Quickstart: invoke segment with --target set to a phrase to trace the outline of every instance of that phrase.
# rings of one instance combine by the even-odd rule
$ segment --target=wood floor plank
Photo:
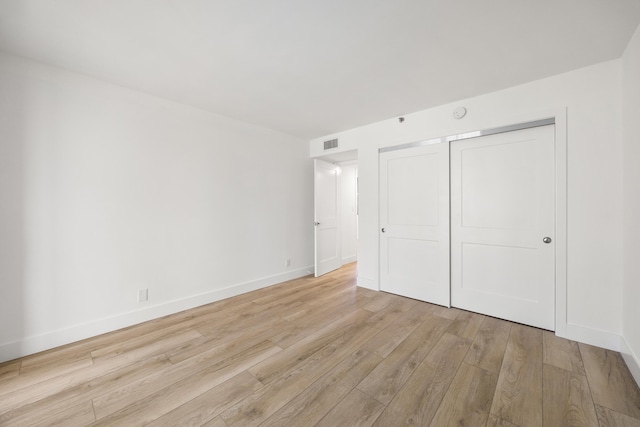
[[[491,413],[505,420],[522,427],[538,427],[542,425],[542,331],[531,327],[515,324],[511,328],[510,336],[507,345],[502,368],[500,373],[492,406]]]
[[[344,307],[346,305],[352,307],[354,306],[354,301],[362,300],[362,303],[371,301],[371,298],[366,298],[357,295],[360,293],[352,287],[346,287],[342,286],[315,293],[308,298],[302,306],[297,308],[295,312],[288,313],[282,316],[288,320],[297,320],[308,325],[316,322],[307,320],[311,317],[320,315],[323,311],[340,306]],[[300,314],[300,310],[303,310],[303,315]]]
[[[286,296],[290,291],[294,291],[300,287],[307,287],[310,282],[317,286],[321,286],[327,282],[335,282],[334,276],[325,276],[318,278],[314,278],[311,274],[294,280],[273,285],[250,292],[233,297],[238,302],[254,301],[264,296],[275,295],[281,295]],[[217,304],[224,305],[228,304],[233,306],[235,302],[231,302],[227,299],[214,303]]]
[[[310,313],[303,319],[292,320],[294,327],[277,333],[270,339],[279,346],[285,349],[298,342],[319,331],[335,320],[349,315],[355,311],[366,312],[370,316],[374,313],[354,306],[353,301],[340,301],[336,304],[328,304],[323,307],[309,307]]]
[[[248,371],[263,383],[267,384],[273,381],[289,370],[298,363],[315,354],[324,347],[347,334],[351,334],[359,328],[363,329],[362,325],[371,314],[371,313],[365,310],[359,310],[350,315],[343,317],[329,324],[324,328],[280,352],[277,357],[273,357],[268,359],[263,362],[252,367]],[[368,333],[372,336],[376,332],[372,331]]]
[[[18,375],[13,377],[11,381],[5,381],[0,383],[0,413],[10,410],[16,405],[21,404],[28,404],[39,398],[43,398],[49,395],[60,391],[77,381],[82,381],[84,377],[77,374],[80,372],[87,372],[92,370],[93,364],[91,360],[81,359],[80,363],[76,363],[69,365],[64,363],[45,369]]]
[[[192,340],[202,338],[201,334],[194,329],[189,331],[181,331],[169,334],[155,340],[139,343],[132,343],[114,344],[106,348],[95,351],[93,355],[93,363],[100,364],[109,359],[118,358],[121,362],[125,363],[147,357],[168,352],[183,344]]]
[[[280,320],[280,316],[287,312],[284,310],[279,310],[274,308],[265,310],[257,304],[251,303],[251,305],[242,309],[228,314],[225,319],[215,322],[208,322],[204,324],[200,324],[196,328],[202,335],[213,336],[224,336],[235,331],[243,330],[244,328],[257,325],[266,322],[276,322]]]
[[[98,419],[120,412],[131,405],[156,394],[160,390],[167,388],[185,378],[190,378],[207,369],[218,384],[225,381],[259,362],[277,353],[282,350],[266,341],[233,355],[221,354],[205,355],[189,359],[181,363],[156,372],[152,375],[133,382],[127,382],[117,389],[93,399],[95,413]]]
[[[325,416],[316,426],[321,427],[352,426],[364,427],[371,426],[384,408],[382,404],[376,400],[354,388],[348,395]]]
[[[631,417],[601,406],[596,404],[596,411],[600,427],[640,427],[640,419]]]
[[[228,427],[228,426],[221,417],[216,417],[216,418],[202,425],[202,427]]]
[[[100,426],[125,425],[127,426],[145,425],[160,417],[161,415],[173,410],[204,393],[240,374],[249,367],[280,351],[280,349],[274,346],[251,353],[247,352],[239,355],[233,360],[225,360],[217,364],[198,370],[190,375],[175,381],[157,381],[153,384],[154,392],[141,399],[138,395],[128,394],[128,405],[119,407],[114,411],[113,400],[93,400],[95,413],[97,421],[91,425]]]
[[[289,321],[296,322],[296,324],[303,325],[307,327],[317,323],[312,317],[321,317],[323,312],[353,306],[353,298],[360,300],[365,300],[365,297],[357,297],[354,289],[346,288],[340,288],[327,293],[325,292],[315,295],[315,298],[300,306],[292,312],[281,315],[282,318]]]
[[[579,347],[577,342],[558,337],[553,332],[547,331],[543,331],[543,363],[550,365],[576,373],[580,375],[586,375]]]
[[[20,373],[22,379],[32,378],[36,378],[41,381],[46,381],[57,377],[61,377],[84,368],[89,368],[95,363],[91,355],[83,355],[82,357],[63,359],[54,363],[49,364],[49,363],[27,366],[21,368]]]
[[[498,374],[501,368],[505,350],[511,328],[511,323],[503,320],[485,316],[483,320],[466,357],[465,362],[494,373]]]
[[[287,305],[291,304],[296,305],[301,305],[313,301],[319,297],[331,296],[344,291],[352,292],[352,289],[344,288],[341,283],[335,280],[331,280],[324,283],[319,283],[313,287],[309,287],[304,282],[290,286],[286,289],[282,289],[282,292],[272,292],[268,294],[252,300],[255,304],[259,305],[265,309],[271,307]]]
[[[297,303],[309,295],[317,294],[319,290],[326,287],[326,284],[319,283],[317,287],[313,288],[309,288],[304,282],[299,282],[297,283],[291,283],[288,289],[278,289],[278,291],[273,291],[252,299],[252,302],[264,308],[266,308],[273,304],[277,305],[289,303],[290,302]]]
[[[384,292],[379,292],[379,294],[370,301],[369,300],[368,304],[362,307],[363,308],[369,311],[376,312],[380,311],[386,308],[391,304],[397,301],[398,296]]]
[[[33,374],[38,371],[56,371],[61,373],[68,372],[93,364],[91,352],[85,352],[65,351],[60,354],[56,358],[55,353],[47,352],[26,358],[22,362],[20,370],[20,374]],[[40,375],[41,379],[46,377]]]
[[[454,308],[451,308],[439,306],[437,310],[434,313],[435,316],[437,316],[445,318],[451,320],[455,320],[460,312],[461,311]]]
[[[0,384],[4,381],[9,379],[14,378],[19,375],[22,361],[20,360],[15,360],[0,364]]]
[[[486,427],[519,427],[509,422],[499,418],[493,415],[490,415],[486,425]]]
[[[361,295],[369,299],[376,297],[377,291],[369,289],[359,287],[356,289],[358,297],[359,296]]]
[[[112,359],[107,363],[100,365],[95,364],[53,377],[47,372],[38,372],[31,374],[20,375],[7,384],[7,393],[0,396],[0,419],[8,412],[12,412],[19,408],[27,406],[55,395],[64,395],[69,391],[92,382],[99,377],[129,366],[136,363],[129,360],[125,364],[117,359]],[[42,377],[48,378],[42,381]]]
[[[399,318],[392,321],[374,337],[370,341],[365,344],[364,349],[374,353],[384,358],[388,355],[432,313],[431,304],[417,304],[410,308],[407,312],[402,314]]]
[[[34,400],[32,396],[39,396],[38,392],[26,390],[27,396],[32,398],[32,403],[16,405],[15,409],[0,414],[0,426],[7,422],[28,425],[27,420],[32,419],[32,414],[38,411],[49,414],[54,414],[65,408],[77,405],[85,401],[121,388],[123,379],[130,383],[149,376],[171,365],[170,361],[163,354],[149,359],[142,360],[132,364],[96,373],[94,368],[93,373],[88,373],[86,381],[79,381],[74,385],[56,393],[50,394],[43,398]],[[46,382],[41,384],[47,386]],[[90,378],[93,374],[94,378]]]
[[[483,426],[487,421],[497,382],[497,375],[490,372],[462,362],[462,364],[443,399],[430,425],[434,427],[445,426]]]
[[[481,326],[485,316],[475,313],[457,309],[451,309],[459,312],[446,332],[465,338],[473,340]]]
[[[313,327],[307,327],[303,325],[296,324],[295,321],[289,321],[286,326],[278,330],[273,330],[274,334],[269,338],[273,343],[284,349],[286,349],[304,339],[311,334],[316,333],[326,325],[322,323],[318,323]]]
[[[380,362],[381,357],[363,350],[358,350],[324,375],[265,421],[259,427],[302,426],[309,426],[314,425],[323,417],[337,404]]]
[[[549,365],[543,364],[543,426],[565,426],[569,427],[588,426],[597,426],[598,423],[586,376]]]
[[[373,397],[383,404],[387,404],[391,401],[407,380],[411,377],[413,372],[440,339],[450,324],[450,320],[439,317],[430,316],[392,352],[358,385],[358,389]]]
[[[344,286],[344,282],[339,285],[341,286],[335,286],[330,289],[325,289],[310,295],[305,301],[306,305],[314,309],[325,307],[327,304],[339,302],[344,302],[348,301],[352,303],[354,300],[362,300],[363,303],[371,300],[371,298],[364,298],[364,295],[355,288],[351,286]],[[318,289],[316,286],[312,289]]]
[[[239,401],[247,395],[263,387],[263,385],[251,375],[245,371],[212,388],[180,406],[168,412],[146,425],[150,427],[155,426],[159,427],[164,426],[178,426],[182,427],[199,426],[203,425],[218,418],[220,422],[224,422],[219,416],[224,411]]]
[[[221,416],[229,426],[256,426],[271,416],[286,404],[292,400],[341,361],[360,347],[378,331],[362,324],[358,327],[350,329],[309,356],[298,362],[292,361],[291,365],[285,369],[278,367],[280,374],[272,379],[267,385],[224,412]]]
[[[393,296],[396,298],[387,305],[373,314],[368,321],[369,326],[379,329],[383,329],[393,322],[401,317],[419,302],[415,300],[398,296]]]
[[[40,410],[36,410],[29,413],[24,417],[19,420],[13,420],[1,423],[2,426],[11,426],[22,427],[26,426],[33,427],[51,427],[55,426],[66,427],[83,427],[88,425],[95,420],[93,409],[90,400],[77,405],[54,413]]]
[[[444,333],[428,355],[418,366],[413,374],[396,394],[376,421],[374,425],[379,427],[396,426],[429,426],[439,407],[470,345],[470,341],[450,334]],[[448,322],[447,319],[437,318]]]
[[[187,341],[165,352],[173,364],[176,364],[193,357],[204,354],[209,353],[214,349],[221,351],[234,353],[244,348],[248,348],[265,340],[269,340],[280,330],[286,330],[291,327],[290,323],[283,320],[278,319],[272,322],[261,322],[251,327],[214,336],[203,336],[199,338]]]
[[[612,351],[580,343],[579,347],[592,394],[595,403],[634,418],[640,418],[640,391],[620,354]]]

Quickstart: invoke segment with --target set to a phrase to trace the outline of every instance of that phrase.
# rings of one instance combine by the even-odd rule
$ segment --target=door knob
[[[320,225],[320,223],[318,222],[314,222],[315,227],[316,226]]]
[[[385,233],[385,228],[381,228],[381,232],[384,233]]]
[[[543,240],[544,243],[547,244],[551,243],[552,239],[549,237],[544,237]]]

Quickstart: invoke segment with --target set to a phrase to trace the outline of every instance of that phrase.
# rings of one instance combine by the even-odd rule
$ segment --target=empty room
[[[317,426],[640,427],[640,8],[640,0],[337,1],[155,0],[0,0],[0,426]]]

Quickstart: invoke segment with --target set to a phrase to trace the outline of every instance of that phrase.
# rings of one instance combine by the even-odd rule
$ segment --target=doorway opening
[[[346,264],[357,262],[358,242],[358,150],[345,151],[314,158],[314,229],[315,273],[316,277],[334,270]]]

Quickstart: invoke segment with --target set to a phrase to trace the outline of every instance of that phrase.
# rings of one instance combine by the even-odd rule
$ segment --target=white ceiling
[[[640,21],[640,0],[120,0],[0,0],[0,49],[227,116],[306,138],[316,137],[549,76],[621,56],[626,45]]]

